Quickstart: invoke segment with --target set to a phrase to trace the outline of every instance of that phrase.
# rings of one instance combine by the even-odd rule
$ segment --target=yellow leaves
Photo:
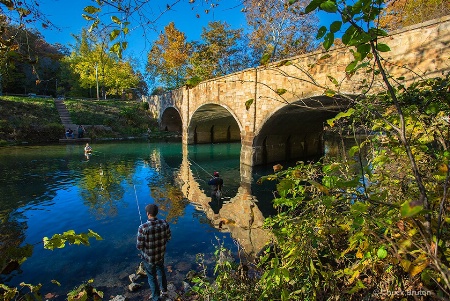
[[[361,259],[365,256],[364,255],[362,251],[360,250],[362,249],[358,249],[357,253],[356,254],[356,258]]]
[[[280,171],[284,168],[283,167],[281,164],[277,164],[273,166],[273,171],[276,172]]]
[[[360,243],[358,250],[356,254],[356,257],[360,259],[362,259],[364,256],[364,254],[369,246],[369,242],[368,241],[364,241]]]
[[[411,247],[412,243],[412,240],[410,239],[406,239],[402,241],[399,244],[399,245],[402,250],[406,250]]]
[[[253,103],[254,101],[254,99],[248,99],[245,103],[246,110],[248,111]]]
[[[400,264],[405,272],[409,273],[412,278],[420,273],[427,267],[429,263],[429,259],[427,258],[426,254],[422,254],[412,262],[406,259],[402,259],[400,263]]]
[[[403,271],[408,271],[411,265],[411,262],[409,260],[403,259],[402,259],[400,263],[401,267],[405,270]]]
[[[287,91],[287,90],[283,88],[280,88],[276,90],[276,93],[281,96],[282,95],[286,93]]]
[[[437,168],[440,173],[447,173],[448,171],[448,165],[445,163],[442,162],[438,164]]]
[[[357,279],[360,275],[360,271],[355,271],[351,277],[348,281],[349,284],[352,284],[356,278]]]

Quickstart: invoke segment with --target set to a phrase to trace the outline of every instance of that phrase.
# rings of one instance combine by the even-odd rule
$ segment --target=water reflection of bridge
[[[252,167],[241,164],[240,175],[241,173],[240,185],[235,195],[225,201],[217,213],[211,205],[212,197],[209,195],[210,191],[205,191],[201,186],[192,170],[193,163],[189,158],[187,145],[183,145],[182,157],[182,161],[179,172],[176,179],[180,186],[185,197],[199,210],[203,211],[214,226],[224,232],[229,232],[245,251],[248,255],[253,255],[259,251],[270,239],[270,232],[262,228],[264,217],[257,204],[258,200],[252,194],[251,188],[252,174]]]

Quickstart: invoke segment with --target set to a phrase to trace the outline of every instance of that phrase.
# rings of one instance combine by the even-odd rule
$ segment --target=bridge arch
[[[238,142],[242,139],[240,135],[242,127],[238,119],[231,109],[224,105],[215,104],[211,103],[207,103],[198,107],[189,118],[190,121],[188,127],[188,144],[213,143],[219,143]]]
[[[273,112],[264,119],[260,126],[256,131],[253,141],[253,165],[259,165],[296,159],[303,159],[323,153],[322,135],[324,127],[324,122],[328,119],[334,117],[338,112],[342,111],[346,104],[344,100],[322,96],[316,96],[295,101],[288,104],[279,105]]]
[[[182,131],[182,126],[183,124],[181,115],[178,109],[172,106],[166,108],[162,114],[160,121],[160,130],[172,132],[177,132],[181,133]]]

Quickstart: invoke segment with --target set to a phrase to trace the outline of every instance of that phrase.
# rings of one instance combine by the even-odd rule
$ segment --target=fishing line
[[[135,195],[137,206],[139,214],[141,225],[142,223],[142,219],[140,209],[138,200],[136,190],[135,185],[133,184]]]
[[[191,158],[188,159],[190,160],[194,163],[209,175],[212,177],[214,176],[207,171],[201,166],[197,163]]]

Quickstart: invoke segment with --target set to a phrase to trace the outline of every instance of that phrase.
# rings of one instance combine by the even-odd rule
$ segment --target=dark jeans
[[[167,282],[164,265],[164,259],[159,262],[155,263],[149,263],[144,260],[144,265],[147,275],[150,288],[152,295],[152,301],[160,301],[160,295],[161,291],[167,292]],[[158,280],[159,277],[160,283]]]

